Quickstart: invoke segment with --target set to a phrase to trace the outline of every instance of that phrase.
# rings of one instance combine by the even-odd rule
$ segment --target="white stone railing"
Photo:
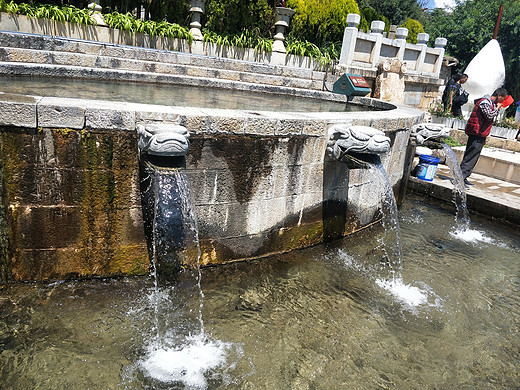
[[[345,29],[339,63],[344,66],[361,68],[376,69],[378,65],[386,59],[397,59],[406,64],[406,74],[433,77],[438,78],[440,74],[447,38],[437,38],[435,42],[435,48],[428,48],[429,35],[425,33],[418,34],[418,44],[407,43],[408,29],[404,28],[397,28],[395,39],[386,38],[383,34],[385,23],[381,21],[373,21],[371,25],[371,33],[360,32],[357,27],[360,21],[360,15],[350,13],[347,17],[347,25]]]

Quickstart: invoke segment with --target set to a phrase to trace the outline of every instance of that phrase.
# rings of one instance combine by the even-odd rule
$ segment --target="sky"
[[[439,8],[452,7],[455,5],[455,1],[453,0],[427,0],[426,5],[429,9]]]

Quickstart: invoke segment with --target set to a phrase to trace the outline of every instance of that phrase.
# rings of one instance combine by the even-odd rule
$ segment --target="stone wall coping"
[[[317,134],[311,128],[318,123],[351,122],[391,130],[408,127],[422,120],[424,113],[416,108],[402,105],[396,105],[374,99],[360,98],[352,98],[352,104],[393,107],[393,109],[381,111],[371,111],[367,116],[367,111],[351,112],[287,112],[220,109],[210,108],[153,105],[135,103],[34,96],[0,93],[0,126],[9,126],[33,128],[69,128],[74,129],[135,131],[137,124],[154,122],[179,123],[187,126],[190,132],[200,133],[225,132],[246,134],[257,132],[251,125],[263,119],[272,123],[272,128],[265,134],[278,135],[283,133],[322,136],[321,131],[325,131],[322,126]],[[290,124],[290,130],[286,129]]]

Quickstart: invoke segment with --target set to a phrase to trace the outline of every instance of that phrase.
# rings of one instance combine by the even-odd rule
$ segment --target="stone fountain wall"
[[[351,233],[378,220],[381,197],[369,170],[349,170],[345,164],[329,160],[325,153],[329,124],[350,122],[383,129],[392,140],[391,152],[381,159],[397,192],[404,184],[405,151],[411,126],[423,119],[420,111],[404,106],[388,110],[345,113],[301,113],[251,112],[183,107],[174,107],[0,94],[0,176],[2,180],[0,223],[0,280],[47,280],[67,278],[146,274],[149,261],[143,229],[139,189],[136,126],[143,123],[175,123],[186,127],[191,135],[191,144],[186,160],[187,172],[192,188],[200,235],[203,264],[213,264],[259,257],[313,245]],[[362,98],[357,102],[371,105],[386,105],[379,101]]]

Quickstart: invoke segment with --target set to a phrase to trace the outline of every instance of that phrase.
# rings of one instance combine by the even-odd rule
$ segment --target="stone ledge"
[[[493,191],[480,188],[476,185],[466,192],[468,209],[484,215],[508,221],[515,224],[520,224],[520,198],[517,196],[502,194],[504,196],[499,196]],[[438,173],[432,182],[421,180],[414,177],[409,178],[408,186],[409,190],[450,203],[453,203],[453,186],[448,178],[440,179]]]
[[[42,97],[23,95],[11,94],[0,92],[0,126],[15,126],[33,128],[37,128],[37,106]]]
[[[520,153],[499,149],[484,147],[477,163],[473,171],[475,173],[498,179],[510,183],[520,184]],[[466,147],[456,147],[451,149],[453,149],[459,161],[461,161]]]

